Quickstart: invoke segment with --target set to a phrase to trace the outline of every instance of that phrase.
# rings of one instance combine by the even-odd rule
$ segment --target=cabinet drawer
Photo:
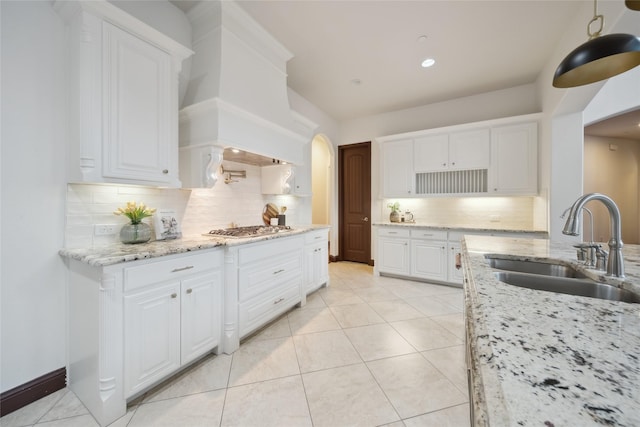
[[[238,256],[239,264],[243,265],[256,262],[268,258],[273,258],[276,254],[278,259],[283,259],[282,254],[292,251],[301,251],[303,247],[303,239],[300,235],[296,237],[290,237],[273,239],[267,242],[259,243],[246,247],[240,248],[238,251]]]
[[[412,229],[411,232],[411,238],[418,239],[441,240],[447,240],[447,231],[436,230],[416,229]]]
[[[306,233],[304,237],[305,237],[305,244],[310,244],[324,240],[328,240],[328,232],[327,228],[322,230],[314,231]]]
[[[302,259],[301,252],[289,252],[266,260],[258,264],[247,267],[241,267],[239,271],[239,301],[242,302],[280,285],[285,282],[289,283],[293,282],[299,285],[302,280]]]
[[[397,227],[383,227],[378,229],[378,236],[393,237],[410,237],[410,230],[405,228]]]
[[[300,301],[300,290],[297,283],[285,283],[280,286],[259,297],[255,298],[243,303],[239,304],[239,336],[243,337],[268,322],[288,309]]]
[[[223,260],[222,250],[216,248],[216,250],[157,261],[153,261],[134,267],[124,268],[124,274],[125,292],[140,288],[150,284],[162,282],[169,280],[180,279],[185,276],[216,268],[221,268]]]

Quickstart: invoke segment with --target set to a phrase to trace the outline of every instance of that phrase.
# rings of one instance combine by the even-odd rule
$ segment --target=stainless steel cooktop
[[[207,235],[228,238],[245,238],[276,234],[278,233],[291,231],[291,226],[274,226],[258,225],[256,226],[248,226],[231,228],[221,229],[215,229],[204,235]]]

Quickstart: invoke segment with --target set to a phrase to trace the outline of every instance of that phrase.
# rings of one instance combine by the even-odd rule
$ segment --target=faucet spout
[[[623,243],[621,236],[621,217],[619,209],[613,200],[608,196],[598,193],[590,193],[582,196],[575,201],[571,208],[563,229],[563,234],[571,235],[575,236],[579,234],[580,220],[580,212],[586,203],[592,200],[597,200],[603,203],[607,208],[609,213],[611,229],[611,236],[608,242],[610,250],[609,258],[607,264],[607,275],[619,277],[624,277],[624,264],[622,252]]]

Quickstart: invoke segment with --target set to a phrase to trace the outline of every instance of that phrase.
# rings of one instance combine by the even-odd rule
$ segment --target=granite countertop
[[[500,237],[464,236],[465,300],[467,335],[470,345],[470,368],[474,374],[473,391],[475,418],[478,425],[503,426],[586,426],[591,425],[640,426],[640,305],[526,289],[499,282],[485,259],[484,254],[504,254],[515,259],[556,260],[575,267],[591,278],[605,280],[611,284],[640,293],[640,246],[627,244],[624,248],[626,279],[605,278],[604,273],[583,269],[576,260],[575,250],[570,243],[551,242],[543,239],[520,239]]]
[[[117,243],[106,246],[70,249],[60,249],[59,254],[63,257],[73,259],[98,267],[102,267],[127,262],[214,248],[224,246],[233,246],[259,242],[296,235],[320,229],[331,228],[325,225],[307,225],[293,227],[290,231],[248,238],[228,238],[206,235],[186,236],[181,239],[152,241],[142,244],[127,244]]]
[[[448,231],[455,231],[485,233],[499,232],[500,233],[526,233],[542,237],[547,237],[548,233],[545,231],[526,229],[514,229],[496,228],[482,227],[460,226],[449,226],[411,222],[375,222],[371,225],[376,226],[403,227],[406,228],[429,229]]]

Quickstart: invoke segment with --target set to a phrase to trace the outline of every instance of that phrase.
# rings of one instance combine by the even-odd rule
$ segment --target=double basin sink
[[[501,257],[496,255],[486,255],[485,257],[492,268],[499,270],[494,272],[495,277],[501,282],[520,287],[551,292],[633,303],[640,303],[640,296],[627,290],[592,280],[579,271],[569,266],[556,263],[525,260],[519,260]]]

